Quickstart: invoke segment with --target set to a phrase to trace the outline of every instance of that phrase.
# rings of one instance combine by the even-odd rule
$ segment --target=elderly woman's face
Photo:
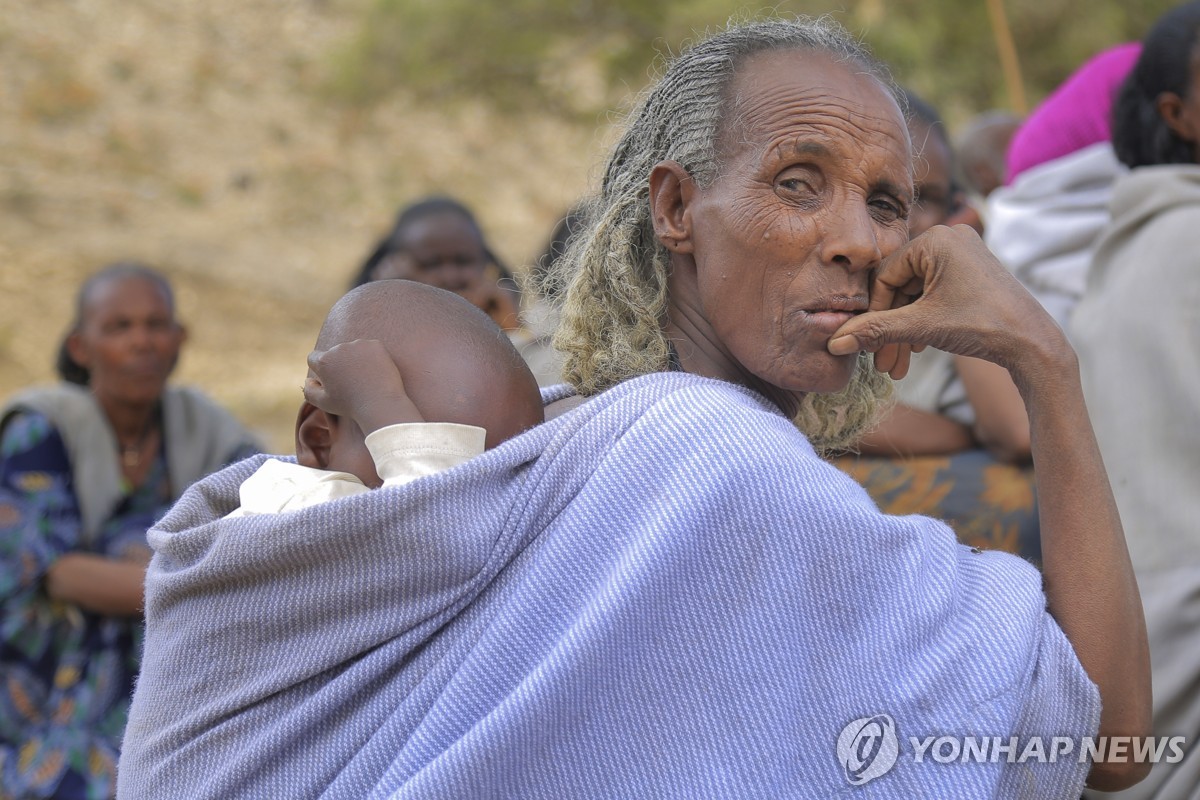
[[[692,255],[674,259],[671,293],[672,338],[689,340],[677,344],[686,369],[751,385],[787,407],[808,391],[828,392],[844,389],[854,370],[856,356],[831,356],[825,347],[831,334],[853,315],[866,310],[872,269],[908,239],[907,216],[913,199],[909,139],[898,107],[878,81],[818,54],[784,50],[754,56],[739,67],[729,96],[736,98],[718,146],[723,154],[721,174],[709,188],[700,188],[687,179],[681,181],[676,252]],[[672,233],[665,234],[656,204],[656,230],[671,248]],[[703,354],[689,366],[687,351]]]

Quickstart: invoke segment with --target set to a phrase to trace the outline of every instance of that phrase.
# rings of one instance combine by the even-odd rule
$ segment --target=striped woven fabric
[[[148,575],[146,651],[119,767],[120,797],[553,798],[863,797],[884,798],[1079,797],[1088,763],[940,763],[915,760],[909,736],[1085,736],[1097,731],[1100,698],[1046,608],[1037,571],[1016,557],[962,548],[945,525],[922,517],[886,517],[851,479],[817,457],[806,440],[763,397],[736,386],[683,373],[635,378],[447,473],[286,514],[223,520],[259,458],[238,464],[194,486],[149,537],[157,552]],[[894,725],[899,751],[893,766],[864,781],[862,752],[839,755],[839,735],[856,721],[883,715]]]

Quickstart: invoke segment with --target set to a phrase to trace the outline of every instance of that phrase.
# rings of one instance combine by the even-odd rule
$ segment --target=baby
[[[537,382],[511,343],[490,318],[457,294],[403,279],[370,282],[347,293],[329,312],[308,362],[310,368],[296,425],[296,464],[271,458],[240,486],[240,507],[228,516],[284,512],[386,486],[395,486],[448,469],[543,421],[543,411]]]

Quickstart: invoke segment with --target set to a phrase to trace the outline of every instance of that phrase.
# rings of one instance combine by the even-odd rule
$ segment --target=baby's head
[[[317,351],[360,339],[376,339],[384,344],[403,377],[405,391],[426,422],[449,422],[484,427],[488,449],[543,421],[543,410],[537,381],[509,339],[485,313],[453,292],[405,280],[382,280],[356,287],[339,300],[329,312],[318,338]],[[371,486],[379,483],[360,428],[352,420],[332,415],[304,402],[296,422],[296,453],[299,463],[309,467],[350,472]]]

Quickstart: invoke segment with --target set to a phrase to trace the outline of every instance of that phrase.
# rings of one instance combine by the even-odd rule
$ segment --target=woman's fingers
[[[874,362],[875,370],[888,373],[892,379],[899,380],[906,376],[910,365],[912,346],[906,343],[893,342],[885,345],[876,352]],[[922,294],[923,283],[920,279],[913,278],[890,294],[892,298],[890,309],[896,309],[909,305]]]
[[[846,322],[829,340],[828,349],[833,355],[845,355],[862,350],[875,353],[875,365],[880,372],[891,372],[898,365],[900,358],[899,348],[912,340],[911,333],[914,329],[910,322],[911,310],[915,307],[910,305],[899,309],[863,313]],[[905,358],[905,372],[907,372],[907,358]]]
[[[895,356],[890,367],[886,370],[879,369],[880,371],[886,371],[893,380],[899,380],[903,378],[907,375],[910,365],[912,349],[910,345],[904,344],[893,344],[886,346],[894,349]],[[876,368],[880,369],[877,362]]]
[[[1021,340],[1044,326],[1048,318],[1042,308],[985,247],[974,231],[965,226],[950,228],[939,226],[929,230],[886,259],[877,270],[871,288],[869,310],[848,321],[830,338],[829,351],[840,356],[860,349],[876,353],[876,367],[897,377],[905,373],[910,353],[926,346],[1007,365],[1024,349]],[[893,345],[904,345],[903,352]]]
[[[875,351],[874,356],[874,365],[876,370],[880,372],[890,373],[896,366],[899,356],[899,346],[894,344],[888,344]]]

